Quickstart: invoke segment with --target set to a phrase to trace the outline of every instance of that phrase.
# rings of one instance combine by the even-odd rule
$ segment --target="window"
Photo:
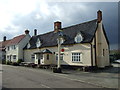
[[[13,45],[13,49],[16,49],[16,45]]]
[[[105,54],[105,50],[103,48],[103,57]]]
[[[80,43],[83,39],[82,35],[80,33],[76,35],[75,40],[76,43]]]
[[[9,55],[7,55],[7,59],[9,59]]]
[[[33,60],[35,60],[35,55],[33,53],[31,56],[32,61]]]
[[[16,55],[13,55],[13,59],[16,59]]]
[[[40,59],[43,59],[43,54],[40,54]]]
[[[39,39],[37,39],[36,46],[39,47],[41,46],[41,43]]]
[[[30,48],[30,43],[28,43],[27,46],[27,48]]]
[[[72,53],[72,62],[80,62],[81,61],[80,58],[80,54],[82,53]]]
[[[47,54],[47,60],[49,60],[49,54]]]
[[[6,55],[4,55],[2,56],[4,60],[6,59]]]
[[[8,52],[10,49],[9,45],[7,48]]]
[[[63,54],[60,55],[60,60],[63,60]],[[56,54],[56,60],[58,60],[58,54]]]
[[[9,46],[12,48],[10,49],[16,49],[16,45]]]

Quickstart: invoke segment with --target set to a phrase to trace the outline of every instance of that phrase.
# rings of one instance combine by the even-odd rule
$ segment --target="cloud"
[[[87,3],[77,2],[49,2],[37,0],[1,0],[0,3],[0,9],[1,13],[0,22],[0,31],[2,35],[0,35],[0,40],[2,40],[2,38],[5,34],[9,39],[17,35],[22,34],[24,33],[25,29],[29,29],[30,30],[30,34],[33,35],[33,29],[38,29],[38,32],[39,34],[51,31],[53,30],[53,23],[58,20],[62,22],[62,26],[64,27],[80,23],[94,19],[95,19],[97,18],[96,14],[99,9],[103,11],[103,21],[105,28],[106,31],[111,44],[117,44],[118,37],[117,32],[118,32],[117,27],[117,6],[116,8],[117,3],[100,3],[96,2],[92,3],[85,2]]]

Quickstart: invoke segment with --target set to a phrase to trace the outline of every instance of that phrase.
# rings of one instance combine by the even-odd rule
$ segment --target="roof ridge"
[[[11,39],[11,40],[15,38],[19,37],[23,35],[25,36],[25,34],[21,34],[21,35],[16,36]]]
[[[24,34],[20,34],[22,35],[19,35],[15,37],[13,37],[7,45],[7,46],[17,44],[27,35]]]
[[[84,24],[97,20],[98,19],[95,19],[91,20],[81,23],[69,26],[68,26],[61,29],[64,29],[72,27],[79,25]]]
[[[70,27],[66,27],[62,28],[64,32],[64,33],[66,36],[66,42],[64,42],[64,45],[71,44],[75,44],[74,38],[76,35],[76,33],[84,31],[85,32],[81,34],[83,34],[83,38],[84,38],[82,42],[80,43],[90,43],[94,35],[97,25],[97,19],[95,19],[81,23],[69,26]],[[31,44],[32,45],[30,49],[35,48],[36,48],[36,44],[33,42],[36,42],[37,38],[41,38],[42,42],[42,46],[41,44],[40,48],[54,46],[58,45],[57,44],[57,35],[53,32],[55,31],[52,31],[48,32],[34,36],[33,35],[30,41],[29,41]],[[27,47],[24,48],[27,49]]]
[[[81,23],[69,26],[62,28],[63,29],[64,29],[72,27],[83,24],[91,22],[96,20],[98,19],[95,19],[91,20]],[[51,33],[55,31],[50,31],[45,33],[37,35],[36,34],[36,37],[39,36],[45,35]],[[31,36],[34,37],[35,37],[35,36]]]

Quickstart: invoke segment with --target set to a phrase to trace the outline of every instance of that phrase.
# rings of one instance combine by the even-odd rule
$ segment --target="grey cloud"
[[[12,21],[13,25],[18,26],[20,27],[20,31],[24,32],[25,29],[29,29],[31,33],[32,36],[33,34],[33,30],[34,28],[38,29],[38,32],[39,34],[51,31],[53,30],[53,22],[57,20],[63,21],[62,22],[64,27],[80,23],[84,22],[89,20],[96,19],[97,15],[96,17],[97,12],[99,9],[103,11],[103,21],[108,38],[110,42],[110,44],[117,44],[118,42],[118,35],[117,22],[118,18],[117,13],[117,3],[91,3],[93,2],[87,3],[83,3],[79,2],[75,3],[71,2],[66,2],[68,3],[62,2],[57,3],[53,2],[49,2],[51,3],[47,3],[50,11],[50,15],[46,16],[43,15],[40,10],[39,3],[36,9],[31,13],[25,16],[16,16],[16,18]],[[56,15],[57,11],[54,11],[55,7],[54,9],[55,5],[60,11],[58,16],[57,13]],[[37,14],[41,15],[41,18],[39,19],[35,19],[35,15]],[[9,37],[12,36],[11,34]]]

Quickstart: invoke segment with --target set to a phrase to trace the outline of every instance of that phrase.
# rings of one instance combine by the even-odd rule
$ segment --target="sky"
[[[97,18],[97,11],[100,10],[103,12],[103,22],[108,39],[110,43],[110,49],[118,49],[118,2],[81,2],[79,1],[75,2],[69,1],[65,1],[65,0],[61,2],[49,1],[49,2],[45,0],[0,0],[0,40],[1,42],[3,40],[3,36],[7,36],[7,39],[10,39],[21,34],[24,34],[24,32],[27,28],[30,32],[31,37],[34,33],[34,29],[36,29],[38,30],[38,34],[42,34],[48,32],[53,31],[53,26],[55,21],[61,21],[62,23],[62,27],[66,27],[77,24],[92,20]]]

